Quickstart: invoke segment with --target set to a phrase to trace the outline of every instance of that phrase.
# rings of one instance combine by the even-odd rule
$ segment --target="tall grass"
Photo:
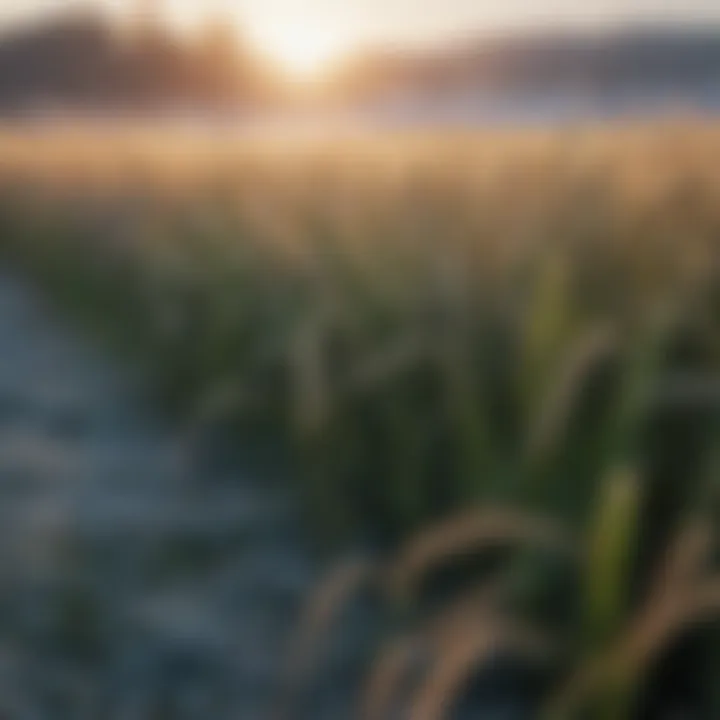
[[[446,587],[450,579],[424,573],[447,558],[481,564],[490,540],[494,565],[500,558],[524,623],[503,604],[503,621],[474,620],[478,633],[431,673],[413,717],[438,717],[437,699],[457,692],[476,656],[493,651],[506,639],[522,653],[547,646],[525,623],[549,625],[548,637],[561,638],[564,657],[552,663],[553,688],[567,684],[550,704],[552,717],[565,717],[603,687],[605,700],[592,711],[608,720],[638,711],[642,676],[650,679],[676,629],[717,606],[714,581],[701,582],[678,601],[653,579],[669,547],[685,547],[686,518],[711,511],[717,492],[713,454],[720,417],[720,182],[714,160],[720,149],[720,130],[709,124],[434,137],[382,136],[319,142],[280,140],[255,143],[175,137],[7,133],[0,138],[0,247],[7,261],[39,280],[52,296],[91,328],[141,361],[156,395],[196,433],[217,425],[237,427],[239,438],[265,438],[288,453],[319,535],[335,542],[364,532],[384,552],[463,510],[471,514],[417,545],[392,575],[415,611],[427,588]],[[587,550],[573,563],[561,562],[545,544],[557,524]],[[705,640],[699,639],[682,664],[705,671]],[[396,667],[413,642],[397,645],[386,662]],[[690,699],[713,717],[704,694]],[[497,509],[490,524],[472,514]]]

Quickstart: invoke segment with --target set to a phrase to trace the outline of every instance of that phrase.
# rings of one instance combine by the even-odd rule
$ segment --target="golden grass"
[[[541,634],[517,621],[509,623],[498,617],[491,617],[482,622],[466,622],[453,637],[446,642],[418,692],[411,702],[409,717],[413,720],[441,720],[450,717],[450,712],[460,693],[476,672],[500,654],[509,654],[533,660],[546,658],[549,652],[549,643]]]
[[[605,648],[592,655],[584,662],[580,662],[566,684],[552,699],[544,715],[549,720],[570,720],[578,716],[587,706],[605,693],[618,691],[631,697],[639,690],[656,664],[661,661],[664,652],[688,630],[708,622],[720,615],[720,582],[709,567],[710,556],[717,546],[716,535],[705,518],[689,519],[670,546],[644,602],[638,610],[628,615],[625,623],[616,623],[613,636],[609,639]]]
[[[670,643],[718,611],[714,528],[698,520],[709,491],[700,471],[716,437],[720,359],[720,125],[690,121],[549,131],[347,136],[329,139],[207,137],[177,132],[6,128],[0,132],[0,252],[101,333],[112,335],[140,356],[163,399],[185,418],[191,435],[225,419],[267,432],[281,450],[290,449],[309,504],[323,506],[322,521],[370,533],[389,553],[390,563],[349,565],[323,585],[310,603],[291,657],[285,701],[291,702],[317,666],[316,650],[353,592],[371,575],[406,622],[370,677],[364,711],[369,719],[390,715],[417,661],[430,663],[411,700],[412,720],[439,719],[484,661],[508,646],[523,658],[546,646],[545,634],[535,629],[546,610],[533,593],[549,587],[570,609],[547,633],[560,655],[549,660],[560,681],[548,689],[550,720],[573,717],[600,695],[602,720],[631,716],[636,694]],[[505,595],[504,576],[460,597],[427,618],[424,593],[438,571],[463,558],[502,547],[515,594],[535,611],[529,619]],[[646,530],[657,505],[668,509],[662,527]],[[657,556],[658,544],[669,550],[658,568],[641,566]]]
[[[286,668],[281,679],[282,683],[282,690],[279,694],[277,707],[273,717],[277,720],[284,720],[292,717],[295,706],[304,687],[310,682],[321,661],[323,649],[331,645],[331,633],[334,623],[340,619],[348,604],[361,589],[370,585],[374,579],[375,567],[369,560],[360,559],[355,561],[342,563],[321,582],[307,601],[296,630],[291,640],[286,660]]]
[[[470,511],[426,529],[419,537],[412,540],[400,551],[389,572],[387,583],[391,596],[400,599],[413,598],[420,588],[422,580],[440,567],[463,556],[478,554],[493,548],[512,546],[524,546],[572,555],[576,549],[571,534],[554,522],[514,510],[484,508]]]

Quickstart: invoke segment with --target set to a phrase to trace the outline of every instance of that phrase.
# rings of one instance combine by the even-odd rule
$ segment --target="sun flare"
[[[288,75],[298,80],[310,81],[321,78],[331,72],[340,62],[349,49],[349,44],[338,32],[334,32],[328,28],[288,25],[271,25],[256,34],[259,50]]]
[[[303,82],[320,80],[332,72],[355,48],[352,26],[343,15],[319,18],[307,16],[305,12],[286,12],[280,19],[275,6],[265,12],[241,12],[229,5],[228,0],[204,0],[205,4],[191,0],[135,0],[139,8],[146,8],[146,14],[150,15],[153,8],[158,8],[157,16],[166,20],[170,26],[181,34],[191,36],[201,30],[208,20],[226,19],[236,26],[240,43],[250,42],[256,51],[291,79]],[[128,0],[104,0],[111,7],[115,7],[119,14],[121,6]]]

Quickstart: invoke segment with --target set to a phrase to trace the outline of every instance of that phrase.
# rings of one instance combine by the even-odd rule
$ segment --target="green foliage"
[[[380,137],[349,142],[228,144],[173,138],[113,139],[0,136],[0,250],[8,262],[36,278],[59,305],[145,366],[150,390],[194,431],[234,424],[242,437],[261,437],[290,455],[317,534],[337,542],[364,531],[385,550],[459,511],[499,507],[562,526],[581,538],[588,555],[573,566],[524,542],[501,547],[512,606],[529,613],[522,623],[543,622],[563,650],[552,672],[568,685],[557,707],[585,706],[587,695],[606,694],[596,709],[602,720],[630,715],[664,643],[684,621],[715,607],[712,583],[678,599],[653,586],[654,572],[688,521],[716,501],[714,440],[718,426],[720,191],[712,158],[720,148],[718,129],[700,125],[579,132],[571,139],[539,133],[440,138]],[[544,644],[505,617],[497,631],[523,653]],[[463,524],[458,547],[440,545],[443,558],[478,537]],[[461,648],[467,662],[488,649],[481,643]],[[686,661],[706,672],[704,645]],[[628,687],[606,668],[610,661],[627,672]],[[495,533],[536,526],[508,523]]]

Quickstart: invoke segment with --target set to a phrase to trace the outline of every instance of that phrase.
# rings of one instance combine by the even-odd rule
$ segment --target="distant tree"
[[[100,14],[87,11],[66,13],[43,24],[15,30],[0,38],[0,111],[19,111],[38,104],[68,106],[93,106],[108,105],[150,109],[179,104],[216,109],[255,102],[256,67],[248,49],[242,45],[229,17],[213,15],[195,41],[182,40],[172,34],[161,20],[157,0],[141,0],[137,15],[126,33],[119,35]]]
[[[230,18],[219,14],[213,14],[206,22],[201,33],[195,54],[197,65],[198,93],[213,104],[220,105],[236,101],[241,90],[241,78],[238,36]]]

